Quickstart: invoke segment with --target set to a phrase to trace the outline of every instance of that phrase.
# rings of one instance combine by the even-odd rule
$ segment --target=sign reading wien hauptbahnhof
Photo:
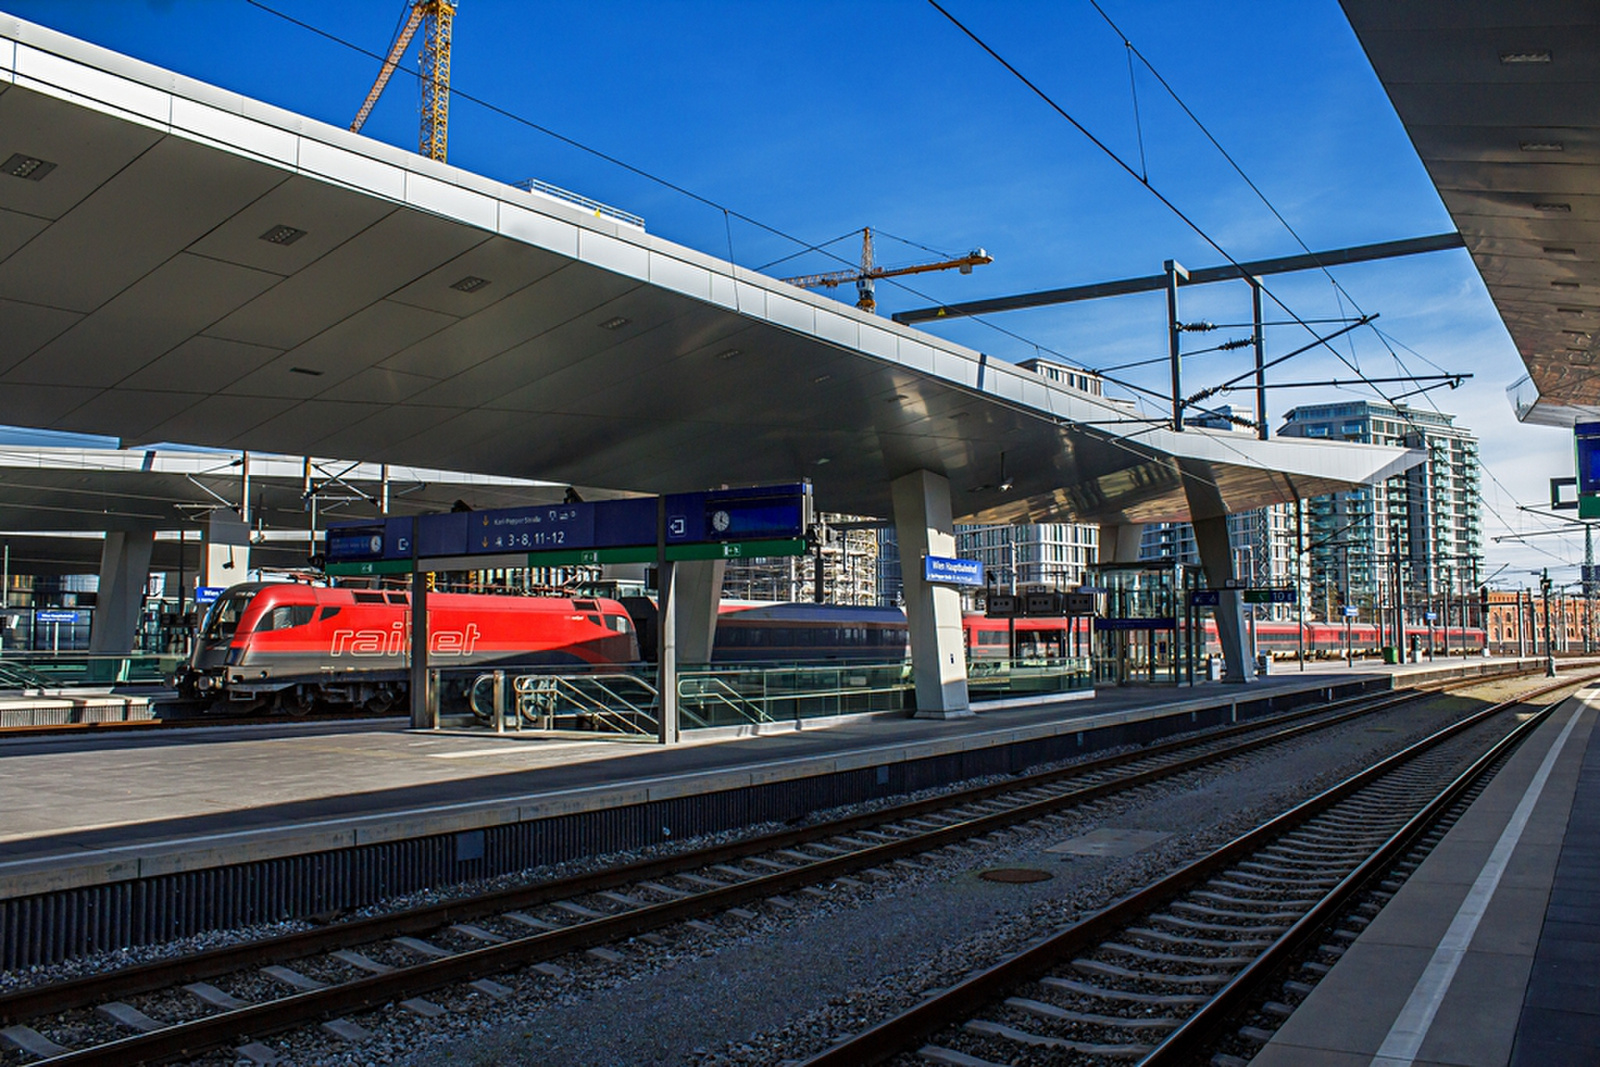
[[[659,538],[669,560],[772,557],[804,554],[806,530],[812,521],[811,485],[800,483],[670,495],[663,498],[648,497],[461,512],[328,525],[325,558],[329,574],[358,575],[406,572],[435,560],[460,561],[464,558],[516,555],[532,567],[655,561]]]
[[[984,568],[981,561],[932,556],[924,556],[924,580],[929,582],[970,586],[982,586],[984,582]]]

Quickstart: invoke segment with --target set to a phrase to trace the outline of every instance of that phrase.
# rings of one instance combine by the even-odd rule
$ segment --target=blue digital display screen
[[[598,504],[576,503],[477,512],[471,514],[468,551],[474,553],[515,552],[594,547],[595,510]]]
[[[1600,493],[1600,423],[1582,423],[1574,427],[1575,435],[1577,488],[1580,495]]]

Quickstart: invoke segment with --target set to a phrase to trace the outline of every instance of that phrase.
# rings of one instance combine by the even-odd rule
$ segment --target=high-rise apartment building
[[[1318,614],[1336,615],[1342,603],[1366,610],[1394,606],[1397,594],[1404,602],[1408,623],[1421,623],[1448,590],[1457,596],[1473,591],[1481,579],[1482,529],[1478,441],[1468,430],[1456,426],[1452,415],[1370,400],[1297,407],[1287,413],[1280,435],[1330,441],[1346,441],[1402,446],[1423,450],[1426,457],[1422,464],[1381,484],[1315,498],[1307,503],[1307,534],[1312,606]]]

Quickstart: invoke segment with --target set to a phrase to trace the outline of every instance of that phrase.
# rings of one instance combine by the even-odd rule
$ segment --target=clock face
[[[719,533],[726,532],[731,524],[731,519],[727,511],[723,510],[716,510],[711,517],[712,525],[715,531]]]
[[[383,547],[382,536],[375,535],[370,538],[370,551],[374,554],[381,554]]]

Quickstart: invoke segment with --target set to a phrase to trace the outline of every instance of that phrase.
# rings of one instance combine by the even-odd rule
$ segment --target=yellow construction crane
[[[378,76],[350,127],[351,132],[359,132],[398,65],[419,27],[424,31],[419,66],[422,92],[419,153],[442,162],[446,159],[452,25],[457,6],[449,0],[414,0],[405,25],[397,36],[381,68]]]
[[[854,282],[858,291],[857,308],[874,314],[876,309],[874,287],[875,280],[956,268],[963,274],[969,274],[974,266],[990,264],[993,260],[983,249],[976,249],[961,257],[936,262],[896,268],[881,268],[874,265],[872,234],[869,226],[863,229],[863,251],[859,268],[781,279],[789,284],[804,288],[835,288],[845,283]]]

